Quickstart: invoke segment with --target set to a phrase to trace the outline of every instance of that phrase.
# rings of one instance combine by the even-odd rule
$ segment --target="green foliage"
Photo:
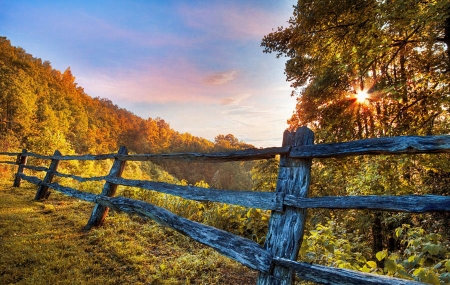
[[[362,240],[364,240],[362,233],[357,230],[347,230],[345,226],[328,218],[325,224],[319,223],[307,234],[305,233],[304,239],[300,251],[299,258],[303,261],[310,262],[335,267],[370,272],[374,264],[371,262],[368,263],[371,250]]]
[[[406,224],[395,229],[395,239],[404,245],[404,249],[391,252],[384,250],[376,253],[375,260],[371,260],[371,249],[364,241],[364,235],[357,231],[349,231],[347,227],[333,220],[329,220],[324,224],[318,223],[304,238],[299,257],[302,261],[311,262],[334,267],[350,269],[365,272],[393,276],[406,279],[410,279],[431,284],[441,285],[450,283],[450,242],[440,234],[428,233],[421,227],[412,227]]]
[[[245,237],[261,244],[263,244],[265,240],[268,228],[268,222],[271,212],[258,209],[251,209],[244,207],[225,204],[214,203],[207,207],[202,208],[201,222],[232,233]]]
[[[377,253],[376,258],[380,261],[384,261],[384,265],[382,273],[393,276],[412,279],[423,282],[437,285],[450,283],[450,242],[441,235],[434,233],[427,233],[422,227],[412,227],[407,224],[405,224],[395,230],[395,237],[400,243],[405,245],[404,251],[391,252],[383,251]]]
[[[448,1],[368,1],[306,1],[300,0],[294,8],[294,12],[286,27],[281,27],[263,38],[262,45],[266,52],[288,57],[285,73],[294,90],[292,95],[297,96],[296,111],[289,122],[292,129],[306,125],[313,129],[318,143],[323,143],[383,136],[445,134],[449,132],[448,116],[450,79],[448,71],[450,64],[449,41],[450,7]],[[353,195],[448,194],[448,155],[439,156],[365,157],[313,161],[311,193],[318,196],[337,195]],[[381,250],[397,247],[393,240],[393,230],[407,220],[408,216],[381,214],[357,215],[355,211],[335,213],[336,222],[341,224],[349,231],[360,231],[366,247],[372,242],[372,255]],[[357,103],[354,93],[364,88],[370,95],[369,100]],[[328,213],[317,211],[320,215],[312,218],[314,225],[318,223],[327,224]],[[443,232],[446,224],[441,218],[436,222],[440,227],[430,223],[429,228]],[[408,220],[413,227],[418,225],[418,221]],[[442,215],[443,220],[448,220],[448,216]]]
[[[273,191],[276,189],[278,173],[279,161],[279,155],[275,159],[263,160],[258,161],[251,171],[252,178],[253,184],[253,190],[266,191]]]

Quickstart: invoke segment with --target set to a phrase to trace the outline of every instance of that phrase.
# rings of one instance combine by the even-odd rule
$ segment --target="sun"
[[[357,102],[363,104],[361,103],[365,103],[365,101],[369,98],[369,94],[368,94],[367,90],[361,90],[356,93],[356,98]]]

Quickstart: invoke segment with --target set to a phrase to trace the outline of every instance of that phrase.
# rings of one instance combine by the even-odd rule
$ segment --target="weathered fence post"
[[[87,224],[84,229],[89,231],[92,227],[100,225],[104,220],[109,212],[109,208],[100,204],[96,204],[93,210],[90,218]],[[119,177],[122,175],[125,165],[125,161],[121,161],[116,158],[107,177]],[[113,197],[115,195],[118,185],[109,182],[105,182],[104,189],[103,187],[102,195],[109,197]],[[118,152],[119,155],[127,155],[128,153],[126,146],[121,146]]]
[[[22,174],[23,173],[24,165],[26,165],[27,161],[27,154],[26,156],[27,150],[25,149],[23,149],[21,154],[18,154],[17,159],[18,168],[13,185],[13,187],[20,187],[21,183],[21,179],[20,174]]]
[[[55,173],[59,164],[59,160],[53,158],[51,161],[49,168],[47,171],[45,176],[43,182],[47,183],[51,183],[55,175],[54,173]],[[43,199],[47,199],[48,198],[50,194],[49,187],[44,185],[40,185],[37,191],[34,199],[37,200]],[[57,149],[54,153],[54,156],[61,156],[61,154]]]
[[[293,260],[297,259],[303,236],[306,212],[306,209],[302,209],[286,206],[284,212],[273,211],[269,223],[269,229],[264,247],[274,256]],[[308,193],[310,181],[310,176],[312,159],[298,159],[290,158],[289,155],[281,155],[276,191],[298,197],[306,197]],[[257,285],[288,285],[293,284],[294,275],[294,271],[285,267],[275,265],[270,274],[259,273]],[[291,146],[312,145],[314,140],[314,133],[306,127],[301,127],[295,132],[284,131],[283,140],[283,146]]]

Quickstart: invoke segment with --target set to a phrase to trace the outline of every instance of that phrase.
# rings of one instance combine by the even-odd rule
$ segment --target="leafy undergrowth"
[[[33,200],[36,187],[25,183],[19,188],[11,188],[12,181],[0,182],[0,284],[220,284],[255,284],[257,273],[178,233],[150,221],[146,221],[138,217],[111,212],[104,225],[87,232],[82,230],[88,219],[92,209],[92,204],[68,197],[53,191],[48,200],[39,202]]]

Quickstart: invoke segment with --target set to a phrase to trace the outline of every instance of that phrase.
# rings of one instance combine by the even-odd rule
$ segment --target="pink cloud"
[[[219,85],[224,84],[235,79],[238,73],[238,71],[236,70],[229,70],[231,71],[217,72],[215,73],[207,76],[204,80],[204,81],[206,84],[215,85]]]
[[[245,93],[234,96],[232,96],[224,98],[220,101],[220,105],[224,106],[237,105],[239,104],[246,99],[252,96],[252,95],[248,93]]]
[[[82,86],[90,86],[85,91],[93,96],[97,96],[110,98],[114,101],[133,101],[151,103],[188,102],[195,103],[195,102],[220,104],[220,100],[239,88],[238,84],[229,85],[224,83],[232,81],[236,76],[238,72],[234,70],[210,74],[197,68],[196,65],[183,58],[172,58],[172,59],[154,64],[141,64],[138,68],[125,70],[121,69],[112,70],[111,68],[95,71],[89,70],[82,73],[90,75],[77,78],[77,82]]]

